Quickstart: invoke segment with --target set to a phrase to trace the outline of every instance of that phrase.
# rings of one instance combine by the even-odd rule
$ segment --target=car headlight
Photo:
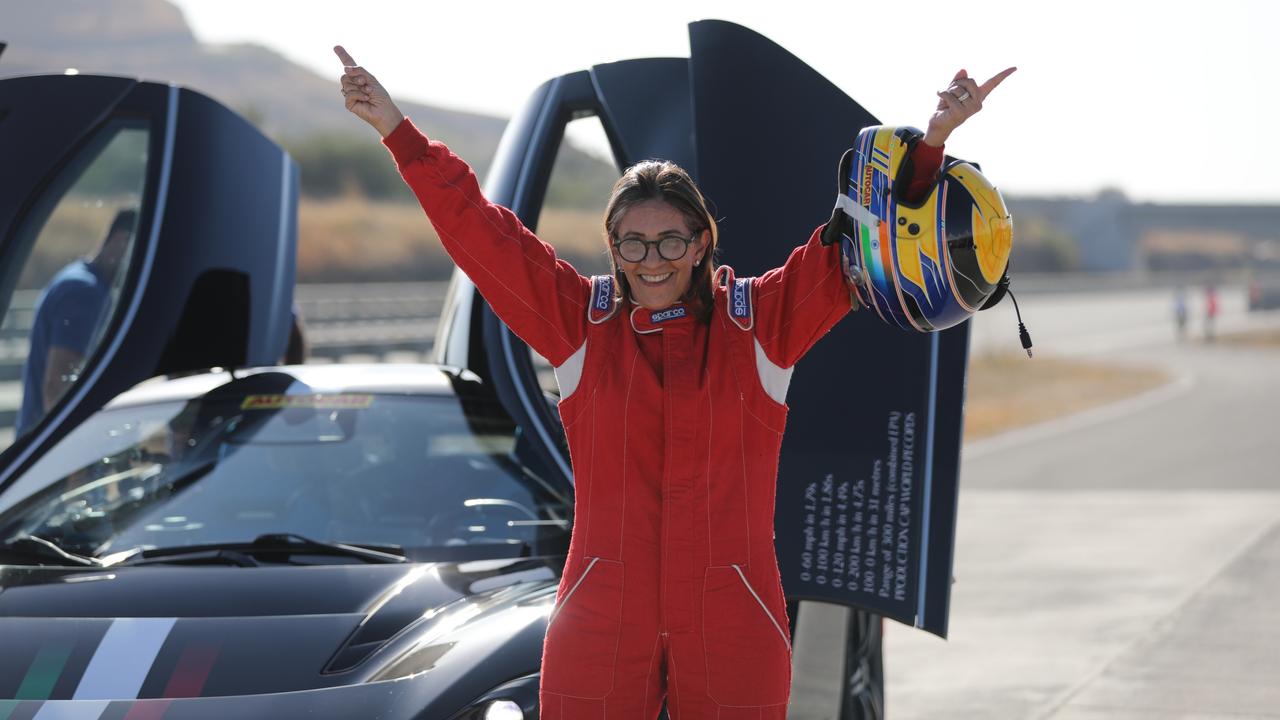
[[[540,673],[532,673],[507,682],[485,693],[468,705],[466,709],[451,718],[453,720],[532,720],[538,717],[538,696]]]
[[[495,700],[488,703],[482,716],[483,720],[524,720],[525,716],[523,711],[518,704],[510,700]]]

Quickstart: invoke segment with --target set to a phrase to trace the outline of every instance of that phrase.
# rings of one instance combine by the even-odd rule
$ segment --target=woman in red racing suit
[[[755,278],[736,278],[730,268],[714,264],[717,226],[693,180],[674,164],[647,160],[627,170],[614,188],[604,222],[616,272],[591,279],[580,275],[506,209],[485,199],[469,166],[402,116],[378,81],[337,47],[346,68],[341,81],[347,109],[376,127],[452,258],[506,325],[553,365],[561,391],[560,414],[567,435],[575,484],[575,513],[569,552],[549,621],[542,658],[540,705],[543,718],[656,718],[666,696],[671,720],[711,718],[784,718],[791,684],[791,646],[773,539],[775,480],[786,414],[785,393],[795,362],[851,308],[851,294],[840,268],[839,245],[823,246],[819,228],[780,267]],[[927,191],[941,164],[943,141],[1011,70],[979,86],[961,71],[941,97],[927,134],[913,156],[916,197]]]

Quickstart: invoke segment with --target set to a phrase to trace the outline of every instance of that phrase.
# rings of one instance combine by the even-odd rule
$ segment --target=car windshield
[[[196,400],[104,409],[71,433],[9,490],[38,488],[0,513],[0,544],[29,534],[52,542],[67,551],[96,557],[128,550],[245,542],[268,533],[290,533],[328,542],[400,546],[414,559],[456,559],[458,546],[467,546],[466,558],[484,557],[475,546],[490,545],[495,557],[511,556],[513,547],[532,553],[567,538],[570,505],[523,462],[518,430],[493,399],[473,393],[438,395],[345,393],[318,395],[290,381],[273,393],[260,382],[230,391],[233,382]]]

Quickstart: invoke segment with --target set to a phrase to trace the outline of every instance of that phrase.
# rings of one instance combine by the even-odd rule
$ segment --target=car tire
[[[840,720],[883,720],[885,715],[883,639],[883,618],[875,614],[854,609],[851,614],[846,640],[845,669],[845,687]]]

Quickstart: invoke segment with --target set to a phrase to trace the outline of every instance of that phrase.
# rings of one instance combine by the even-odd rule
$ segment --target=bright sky
[[[1280,4],[1266,0],[1183,1],[1079,0],[1049,4],[1032,0],[780,2],[707,1],[620,3],[604,0],[435,2],[400,0],[175,0],[202,42],[257,42],[336,79],[341,67],[330,48],[341,43],[398,97],[509,117],[543,80],[604,62],[640,57],[688,56],[687,22],[709,18],[734,21],[765,35],[811,65],[887,123],[925,126],[937,96],[960,67],[981,81],[1012,64],[1020,69],[989,97],[982,111],[952,136],[948,151],[981,162],[987,175],[1010,194],[1092,194],[1104,187],[1118,187],[1136,201],[1280,204],[1280,144],[1271,133],[1280,121],[1280,58],[1273,34],[1280,21]]]

